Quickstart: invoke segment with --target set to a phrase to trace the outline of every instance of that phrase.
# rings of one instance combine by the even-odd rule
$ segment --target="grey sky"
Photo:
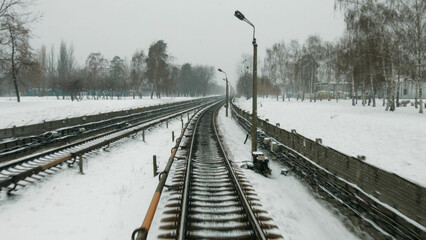
[[[309,34],[317,34],[324,40],[336,40],[343,34],[344,24],[342,14],[334,11],[334,0],[226,0],[220,1],[204,0],[53,0],[38,0],[37,9],[43,16],[39,23],[34,24],[34,31],[33,48],[39,48],[43,43],[49,48],[53,43],[56,52],[61,40],[73,43],[78,63],[82,66],[90,52],[100,52],[109,59],[116,55],[129,59],[136,49],[147,49],[152,42],[163,39],[168,45],[169,51],[175,58],[173,63],[180,64],[186,63],[211,65],[216,68],[220,67],[227,72],[230,80],[234,82],[237,75],[237,65],[242,53],[252,53],[252,28],[247,24],[239,20],[233,16],[234,11],[238,9],[256,26],[256,36],[259,47],[258,51],[259,59],[263,60],[265,49],[274,43],[283,40],[297,39],[302,43]]]

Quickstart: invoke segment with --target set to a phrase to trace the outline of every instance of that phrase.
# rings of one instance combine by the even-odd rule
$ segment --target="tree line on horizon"
[[[310,101],[315,101],[321,96],[319,91],[322,84],[326,86],[326,99],[339,98],[335,88],[343,85],[348,88],[348,94],[352,99],[352,106],[360,99],[363,105],[376,106],[376,97],[382,98],[386,111],[394,111],[400,104],[400,84],[407,83],[413,85],[415,90],[414,105],[423,114],[423,94],[422,89],[425,83],[426,13],[426,1],[418,0],[335,0],[335,10],[343,10],[346,26],[344,35],[336,42],[323,41],[318,35],[309,35],[303,44],[296,40],[278,42],[267,48],[260,75],[258,79],[258,95],[276,94],[277,98],[294,97],[303,101],[308,96]],[[250,99],[252,84],[252,55],[244,54],[239,64],[237,90],[238,94]]]
[[[110,61],[99,52],[94,52],[89,54],[83,67],[74,67],[73,49],[72,45],[68,46],[63,42],[61,43],[56,62],[53,47],[47,55],[44,45],[38,54],[42,60],[40,62],[46,71],[43,79],[47,82],[41,85],[43,89],[49,89],[58,94],[73,96],[79,96],[83,93],[88,97],[97,99],[102,98],[120,97],[126,95],[130,95],[134,98],[138,97],[147,96],[161,98],[162,95],[171,96],[204,96],[217,93],[222,92],[223,87],[218,86],[214,81],[215,74],[214,67],[201,65],[193,65],[186,63],[181,66],[170,63],[170,55],[167,51],[167,42],[160,40],[151,44],[147,54],[142,50],[135,50],[129,62],[116,55]]]
[[[91,52],[82,67],[78,64],[74,55],[74,45],[61,41],[57,54],[53,46],[48,50],[44,45],[35,52],[29,42],[31,35],[31,24],[39,18],[31,13],[29,9],[34,0],[0,0],[0,95],[16,95],[18,103],[22,94],[27,95],[31,93],[38,96],[55,95],[58,99],[69,97],[73,100],[79,100],[85,97],[95,99],[128,96],[138,97],[147,96],[159,98],[164,95],[169,96],[204,96],[223,92],[223,88],[214,82],[215,68],[211,66],[197,65],[186,63],[181,66],[173,64],[167,49],[167,44],[163,39],[150,44],[148,51],[136,50],[129,61],[118,56],[108,59],[99,52]]]

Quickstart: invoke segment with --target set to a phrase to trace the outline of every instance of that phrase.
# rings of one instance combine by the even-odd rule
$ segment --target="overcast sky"
[[[34,25],[33,31],[34,37],[32,41],[33,47],[37,49],[43,44],[49,48],[53,43],[56,53],[61,40],[74,44],[76,58],[79,64],[83,65],[88,55],[92,52],[100,52],[110,60],[116,55],[129,60],[136,49],[143,49],[147,52],[150,44],[158,40],[164,40],[168,45],[168,51],[174,58],[174,64],[181,64],[185,63],[209,65],[222,69],[227,72],[230,80],[234,82],[237,75],[237,65],[243,53],[252,53],[252,27],[234,17],[234,10],[240,10],[256,27],[256,38],[259,46],[258,51],[259,60],[263,61],[265,49],[274,43],[284,40],[298,39],[302,43],[309,34],[317,34],[324,40],[335,41],[343,34],[344,24],[341,12],[334,12],[334,0],[189,0],[38,0],[36,8],[43,16],[41,20]],[[217,74],[218,80],[221,75]]]

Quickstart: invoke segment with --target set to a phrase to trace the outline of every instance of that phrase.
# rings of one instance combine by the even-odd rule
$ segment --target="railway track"
[[[188,114],[189,120],[189,112],[195,111],[199,108],[201,108],[207,104],[211,104],[212,100],[201,105],[193,106],[187,106],[183,109],[179,108],[171,111],[165,111],[160,114],[153,114],[138,121],[133,121],[118,129],[84,137],[72,143],[63,142],[60,146],[51,148],[47,150],[38,152],[25,157],[20,158],[7,161],[0,161],[0,191],[5,190],[10,194],[29,184],[39,180],[46,176],[58,171],[66,162],[70,167],[77,161],[81,163],[83,155],[92,151],[109,145],[125,137],[134,136],[139,132],[158,124],[180,116],[182,120],[183,114]]]
[[[108,117],[108,114],[103,114],[105,118],[100,120],[87,122],[85,116],[81,117],[84,124],[74,124],[70,123],[66,126],[41,133],[42,134],[35,135],[21,136],[17,138],[7,139],[0,140],[0,163],[4,162],[36,153],[42,150],[52,148],[70,143],[101,134],[118,132],[130,126],[139,124],[144,121],[149,121],[154,118],[163,116],[166,114],[171,114],[181,110],[196,106],[203,103],[208,102],[208,98],[186,102],[170,104],[162,107],[156,106],[149,110],[142,109],[135,113],[112,117]],[[68,123],[65,118],[63,122]]]
[[[161,222],[159,239],[282,239],[276,226],[272,224],[272,220],[262,208],[254,190],[243,176],[242,172],[237,169],[227,157],[221,142],[216,128],[215,117],[217,113],[218,104],[205,110],[200,116],[187,136],[192,137],[190,147],[186,158],[179,158],[175,161],[176,171],[173,177],[170,192],[171,197],[166,205]]]

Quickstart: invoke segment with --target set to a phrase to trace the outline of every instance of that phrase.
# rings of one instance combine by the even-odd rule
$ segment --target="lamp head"
[[[245,18],[245,17],[240,11],[236,10],[234,14],[234,16],[243,21]]]
[[[218,71],[220,72],[224,72],[219,68]]]

